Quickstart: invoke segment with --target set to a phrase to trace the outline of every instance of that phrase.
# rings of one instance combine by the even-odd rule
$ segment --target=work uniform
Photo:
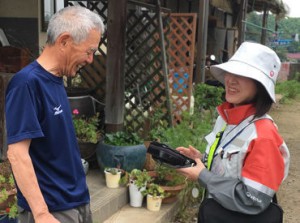
[[[213,130],[206,138],[208,144],[202,162],[207,163],[208,154],[219,132],[224,131],[217,148],[211,166],[211,171],[205,169],[199,174],[199,183],[207,189],[208,197],[212,197],[220,204],[227,209],[247,214],[256,214],[261,212],[268,207],[275,193],[288,173],[289,161],[290,156],[287,146],[278,132],[277,128],[270,116],[266,115],[253,119],[255,113],[255,109],[252,104],[235,107],[226,102],[217,107],[219,115],[217,119]]]

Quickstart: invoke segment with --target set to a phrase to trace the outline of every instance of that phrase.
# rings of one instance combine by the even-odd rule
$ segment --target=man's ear
[[[73,40],[70,34],[66,32],[64,33],[63,33],[60,35],[59,36],[56,41],[56,43],[60,48],[64,48],[69,45],[73,42]]]

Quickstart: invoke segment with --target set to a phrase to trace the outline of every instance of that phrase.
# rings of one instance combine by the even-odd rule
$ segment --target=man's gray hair
[[[104,25],[102,20],[99,15],[84,7],[78,6],[71,6],[64,8],[60,10],[52,16],[49,22],[47,32],[47,42],[50,46],[54,44],[56,40],[62,33],[67,32],[71,35],[76,44],[82,41],[86,40],[89,33],[92,29],[96,29],[103,34],[104,30]]]

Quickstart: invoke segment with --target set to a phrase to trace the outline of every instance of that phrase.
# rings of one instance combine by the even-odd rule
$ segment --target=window
[[[41,15],[42,20],[41,25],[42,31],[46,32],[47,30],[48,24],[51,17],[54,13],[62,8],[64,8],[64,0],[42,0],[41,3]]]

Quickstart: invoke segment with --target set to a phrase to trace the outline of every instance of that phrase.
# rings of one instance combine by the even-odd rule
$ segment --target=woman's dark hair
[[[256,113],[254,114],[254,118],[256,118],[260,117],[264,115],[270,110],[273,103],[273,101],[269,95],[265,88],[260,82],[256,81],[255,81],[257,89],[257,91],[256,95],[254,99],[254,104],[256,109]]]

